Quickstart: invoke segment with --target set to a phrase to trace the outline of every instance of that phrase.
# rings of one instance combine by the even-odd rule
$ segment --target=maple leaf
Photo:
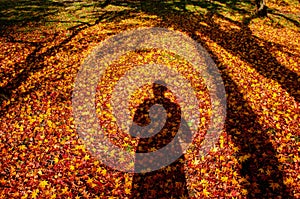
[[[233,185],[237,185],[238,183],[238,182],[234,177],[231,181]]]
[[[131,192],[132,191],[128,188],[125,188],[125,194],[130,194]]]
[[[247,154],[245,155],[240,157],[239,160],[242,162],[244,162],[251,157],[251,154]]]
[[[100,168],[99,166],[96,171],[98,173],[100,173],[102,170],[101,166]]]
[[[204,185],[202,186],[207,186],[208,185],[208,181],[204,179],[203,178],[200,182],[200,184]]]
[[[48,181],[44,180],[40,182],[39,185],[41,188],[45,188],[48,184]]]
[[[84,160],[86,161],[90,159],[89,155],[85,155]]]
[[[28,194],[26,193],[20,198],[22,199],[26,199],[28,196]]]
[[[88,178],[87,182],[88,184],[92,184],[93,182],[94,181],[90,178]]]
[[[35,199],[37,196],[39,192],[39,189],[34,189],[36,190],[32,191],[31,198]]]
[[[75,170],[75,169],[74,165],[70,165],[70,169],[71,171]]]
[[[62,190],[63,195],[64,194],[68,191],[68,187],[64,187]]]
[[[228,181],[228,177],[226,176],[222,176],[221,179],[222,182],[227,182]]]
[[[242,189],[242,195],[247,195],[248,194],[248,190],[246,189]]]
[[[182,195],[181,194],[180,199],[188,199],[188,197],[184,195]]]
[[[197,166],[200,162],[200,160],[198,159],[194,159],[192,162],[193,165]]]
[[[102,176],[103,175],[106,175],[107,171],[104,167],[101,171]]]
[[[210,193],[210,192],[207,191],[206,188],[202,190],[202,192],[205,197],[209,197]]]
[[[25,150],[27,147],[25,145],[21,145],[19,146],[20,150]]]
[[[289,185],[287,184],[292,184],[294,181],[295,180],[291,177],[288,178],[284,180],[284,184]]]
[[[59,161],[59,160],[56,156],[54,159],[55,164],[56,163],[60,162]]]
[[[85,189],[82,193],[83,197],[86,198],[90,198],[90,193],[88,193]]]
[[[270,187],[274,190],[279,188],[281,186],[277,183],[275,183],[271,182],[270,185]]]
[[[259,168],[258,170],[260,173],[264,173],[264,169],[263,168]]]

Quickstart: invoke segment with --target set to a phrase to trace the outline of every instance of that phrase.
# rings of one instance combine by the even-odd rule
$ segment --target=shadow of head
[[[168,90],[166,86],[168,85],[163,81],[161,80],[158,80],[153,83],[153,87],[152,87],[155,98],[163,98],[166,91]]]

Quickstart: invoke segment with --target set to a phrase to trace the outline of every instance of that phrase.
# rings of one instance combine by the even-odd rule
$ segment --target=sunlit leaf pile
[[[108,6],[101,8],[102,3],[88,0],[76,1],[6,1],[0,2],[0,169],[0,198],[154,198],[158,195],[163,198],[300,198],[300,34],[299,27],[300,3],[291,0],[267,1],[270,12],[267,18],[251,18],[255,9],[253,2],[211,1],[153,1],[112,1]],[[190,63],[174,54],[156,49],[127,53],[108,67],[104,76],[100,78],[95,98],[95,102],[99,123],[104,127],[106,136],[116,145],[124,150],[133,152],[138,150],[139,139],[133,139],[118,129],[109,101],[116,83],[127,71],[139,65],[152,63],[163,64],[176,69],[197,89],[196,95],[199,100],[200,122],[199,131],[186,153],[175,163],[147,176],[117,171],[106,166],[89,152],[77,132],[72,111],[72,93],[76,76],[84,60],[91,51],[104,40],[123,31],[142,27],[162,27],[181,32],[189,36],[201,44],[209,53],[220,70],[226,90],[227,106],[227,115],[225,125],[218,142],[206,156],[199,156],[199,150],[211,115],[211,103],[207,89],[201,77],[192,71]],[[153,97],[151,85],[146,85],[134,93],[130,100],[131,115],[145,99]],[[176,99],[170,90],[165,95],[172,102],[176,103]],[[160,176],[167,176],[167,180],[160,182]],[[182,187],[189,193],[184,194]]]

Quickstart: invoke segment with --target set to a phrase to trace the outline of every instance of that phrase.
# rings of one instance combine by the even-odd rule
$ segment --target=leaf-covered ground
[[[161,2],[137,1],[114,1],[105,8],[101,8],[102,3],[88,0],[76,1],[22,1],[0,1],[0,53],[0,149],[0,198],[139,198],[139,186],[149,187],[148,199],[164,192],[165,196],[182,186],[186,186],[190,198],[300,198],[300,106],[300,38],[299,25],[300,4],[295,1],[268,1],[269,15],[265,18],[253,18],[255,7],[252,2],[222,1],[165,1]],[[72,92],[77,73],[85,57],[102,41],[125,30],[132,30],[141,27],[163,27],[182,32],[199,42],[208,51],[220,70],[225,86],[227,98],[227,116],[225,126],[218,143],[207,156],[201,157],[197,156],[197,149],[201,144],[201,137],[196,138],[181,162],[186,183],[179,182],[173,186],[171,182],[163,182],[160,189],[151,189],[151,183],[148,179],[143,185],[133,174],[116,171],[102,164],[100,160],[95,159],[83,144],[77,133],[72,112]],[[197,95],[204,103],[199,109],[201,113],[202,129],[205,130],[210,111],[206,88],[200,78],[191,72],[189,63],[169,53],[155,51],[131,52],[110,66],[105,75],[99,82],[96,107],[106,106],[106,109],[98,109],[99,121],[106,125],[108,137],[116,138],[115,144],[126,150],[135,150],[137,142],[118,131],[108,103],[111,96],[113,86],[126,71],[138,65],[148,63],[161,63],[177,69],[187,78],[191,80],[193,86],[202,88]],[[132,108],[138,106],[144,99],[153,95],[149,87],[145,86],[135,93],[131,101]],[[178,175],[178,168],[173,165],[164,168],[162,172]],[[178,194],[175,198],[183,198],[187,196]],[[172,93],[168,93],[173,102]]]

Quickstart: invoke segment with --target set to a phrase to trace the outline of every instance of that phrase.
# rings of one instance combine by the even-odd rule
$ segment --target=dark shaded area
[[[132,187],[132,193],[131,198],[169,198],[188,197],[188,194],[184,170],[184,157],[179,141],[175,136],[178,132],[181,124],[183,136],[186,143],[191,142],[192,136],[187,124],[181,120],[181,110],[179,105],[170,101],[170,100],[163,95],[167,90],[166,85],[155,82],[153,85],[153,90],[155,97],[152,99],[147,99],[141,104],[140,104],[135,113],[133,122],[144,127],[147,132],[144,133],[150,133],[149,129],[144,126],[150,125],[152,126],[154,131],[158,130],[155,125],[159,125],[159,121],[164,118],[162,112],[157,109],[151,114],[151,108],[155,105],[162,105],[166,113],[166,120],[162,129],[152,136],[145,138],[140,138],[136,153],[149,153],[160,149],[170,143],[174,139],[176,139],[169,154],[162,154],[165,156],[172,156],[172,154],[179,154],[180,158],[168,166],[168,165],[158,170],[145,173],[135,173],[133,178]],[[146,160],[142,158],[135,160],[135,170],[142,168],[147,168],[151,169],[149,163],[152,165],[156,164],[156,160]],[[130,132],[140,130],[137,128],[131,128]],[[161,161],[170,157],[161,157]]]
[[[32,1],[26,0],[20,0],[12,1],[8,0],[4,0],[0,2],[0,30],[6,26],[12,25],[25,26],[27,23],[31,22],[36,22],[41,21],[45,19],[49,16],[56,14],[60,9],[64,8],[65,4],[66,3],[51,1],[53,0],[41,0],[43,1],[36,0]]]

